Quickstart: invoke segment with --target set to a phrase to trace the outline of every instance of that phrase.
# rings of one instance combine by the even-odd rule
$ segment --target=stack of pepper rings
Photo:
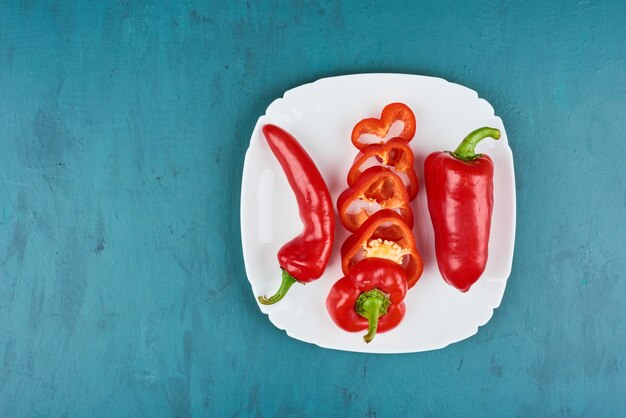
[[[352,233],[343,244],[341,250],[343,277],[334,284],[326,300],[327,309],[335,324],[344,330],[351,332],[367,331],[364,340],[369,344],[377,333],[382,333],[395,328],[405,316],[404,299],[407,291],[419,280],[423,270],[422,258],[417,249],[412,230],[414,220],[410,202],[416,198],[419,186],[414,166],[414,155],[408,143],[412,140],[416,130],[415,116],[409,107],[402,103],[393,103],[384,107],[380,118],[368,118],[357,123],[352,132],[351,141],[359,151],[347,176],[348,187],[339,197],[337,203],[339,218],[344,227]],[[397,137],[384,141],[393,125],[398,122],[403,123],[402,131]],[[364,135],[377,138],[377,142],[364,142]]]

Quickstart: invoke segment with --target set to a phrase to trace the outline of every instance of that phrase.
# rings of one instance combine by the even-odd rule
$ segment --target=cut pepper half
[[[335,324],[346,331],[355,332],[367,329],[368,333],[364,336],[364,340],[368,343],[372,341],[376,333],[381,333],[392,329],[398,325],[404,316],[405,312],[404,299],[407,289],[405,271],[395,263],[388,260],[376,258],[364,259],[355,266],[350,273],[335,283],[327,298],[326,304],[328,312]]]
[[[348,237],[341,248],[342,262],[342,269],[344,274],[348,274],[356,263],[365,258],[373,257],[390,259],[401,265],[406,272],[407,285],[411,289],[420,278],[423,271],[423,262],[420,254],[417,250],[415,240],[411,228],[404,223],[401,216],[393,211],[384,209],[377,212],[368,218],[354,234]]]
[[[392,167],[395,173],[401,173],[406,177],[402,179],[407,189],[410,201],[414,200],[418,192],[419,184],[416,172],[414,166],[414,155],[409,145],[406,140],[400,137],[396,137],[383,144],[370,145],[363,149],[356,157],[347,177],[348,185],[353,186],[360,174],[366,169],[365,165],[374,158],[377,162],[387,166]]]
[[[380,209],[386,209],[397,210],[404,221],[411,229],[413,225],[413,212],[410,206],[408,193],[401,178],[390,170],[381,166],[375,166],[369,168],[361,173],[352,185],[339,196],[337,204],[340,219],[345,228],[352,232],[356,231],[373,213]]]
[[[416,128],[416,121],[415,116],[411,109],[404,103],[391,103],[384,107],[380,119],[376,118],[370,118],[364,119],[357,123],[353,129],[351,136],[352,142],[357,149],[362,150],[370,144],[361,141],[361,136],[365,134],[372,134],[382,139],[377,143],[383,143],[383,140],[388,133],[394,122],[403,122],[403,130],[398,136],[409,142],[415,134]]]

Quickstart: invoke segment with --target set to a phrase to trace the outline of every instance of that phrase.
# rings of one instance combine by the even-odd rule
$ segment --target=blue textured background
[[[77,4],[27,0],[1,3],[0,20],[0,416],[259,416],[268,417],[481,415],[518,416],[626,416],[625,318],[626,104],[626,3],[622,1],[537,2],[433,2],[410,6],[371,2],[194,2],[108,1]],[[239,235],[239,190],[244,153],[257,116],[287,89],[321,77],[358,72],[402,72],[440,76],[475,89],[492,104],[505,123],[517,166],[518,228],[513,270],[504,300],[491,321],[472,338],[437,352],[384,356],[328,351],[287,338],[257,310],[244,274]]]

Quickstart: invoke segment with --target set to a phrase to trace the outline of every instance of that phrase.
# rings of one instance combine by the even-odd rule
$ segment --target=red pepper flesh
[[[416,243],[411,229],[403,222],[402,217],[392,210],[384,209],[377,212],[367,219],[355,233],[347,238],[341,248],[342,264],[342,272],[347,275],[356,264],[363,258],[368,258],[366,249],[371,240],[379,240],[388,241],[397,244],[402,254],[402,266],[406,272],[406,276],[408,288],[414,287],[423,272],[423,263],[422,258],[416,247]]]
[[[361,136],[364,134],[372,134],[382,139],[377,143],[383,143],[383,139],[388,133],[393,123],[399,121],[403,123],[403,130],[398,136],[406,140],[407,142],[411,140],[415,134],[416,128],[416,121],[415,116],[411,109],[405,103],[390,103],[382,111],[380,119],[374,118],[370,118],[362,120],[356,124],[352,131],[351,138],[353,145],[361,151],[370,144],[361,142]]]
[[[277,293],[268,299],[264,296],[259,297],[259,302],[263,304],[274,304],[283,298],[289,289],[296,281],[304,284],[319,278],[323,273],[331,255],[334,238],[335,222],[332,200],[326,183],[309,155],[293,136],[284,130],[274,125],[268,124],[263,127],[263,133],[269,146],[283,169],[298,202],[300,218],[303,224],[303,229],[302,233],[284,245],[278,252],[278,261],[283,272],[281,285]]]
[[[425,182],[429,212],[434,230],[436,257],[439,269],[443,277],[448,283],[462,292],[467,292],[480,277],[485,269],[488,257],[488,246],[493,206],[493,162],[489,156],[474,154],[474,148],[479,141],[485,137],[500,138],[500,132],[493,128],[482,128],[471,132],[454,152],[434,152],[425,159]]]
[[[354,233],[378,208],[370,211],[363,207],[351,213],[351,205],[357,201],[374,203],[385,209],[397,209],[405,223],[412,229],[414,220],[408,193],[401,178],[390,170],[381,166],[373,166],[361,173],[352,186],[345,190],[338,198],[337,207],[340,219],[345,228]]]
[[[356,332],[368,329],[368,333],[363,337],[366,342],[371,342],[377,332],[382,333],[390,330],[396,327],[404,317],[405,311],[404,299],[407,289],[405,272],[399,265],[389,260],[377,258],[369,258],[361,261],[343,278],[337,281],[331,289],[326,301],[327,310],[335,323],[341,328],[347,331]]]
[[[406,186],[410,201],[414,200],[418,192],[419,184],[416,172],[414,166],[414,155],[407,141],[400,137],[396,137],[383,144],[377,145],[371,145],[363,149],[356,157],[347,177],[348,185],[353,186],[359,176],[364,171],[361,167],[371,159],[374,158],[381,164],[392,167],[395,173],[404,173],[407,177]]]

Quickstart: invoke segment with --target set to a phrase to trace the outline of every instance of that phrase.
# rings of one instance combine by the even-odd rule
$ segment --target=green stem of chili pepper
[[[483,138],[490,137],[496,139],[496,140],[500,138],[500,131],[497,129],[488,127],[484,127],[475,130],[467,135],[456,149],[451,155],[464,161],[470,161],[480,157],[480,154],[475,154],[475,147]]]
[[[259,302],[264,305],[271,305],[281,300],[285,296],[292,285],[298,281],[285,270],[281,268],[282,272],[282,281],[280,286],[278,290],[274,295],[269,298],[262,296],[258,297]]]
[[[366,343],[371,342],[375,336],[378,324],[378,320],[381,316],[386,314],[390,304],[389,297],[384,293],[378,289],[374,289],[360,295],[356,303],[356,309],[357,313],[368,320],[368,333],[363,337]]]

